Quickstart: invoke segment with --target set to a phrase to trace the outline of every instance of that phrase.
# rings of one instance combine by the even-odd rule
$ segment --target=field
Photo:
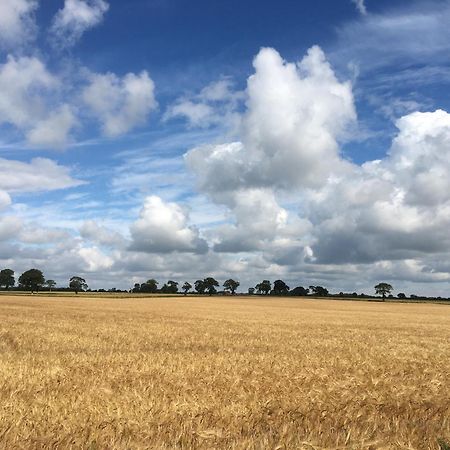
[[[44,297],[0,296],[0,447],[7,449],[171,449],[175,448],[272,449],[391,449],[439,449],[438,439],[450,440],[450,305],[399,304],[303,299],[259,299],[221,297],[135,298]]]

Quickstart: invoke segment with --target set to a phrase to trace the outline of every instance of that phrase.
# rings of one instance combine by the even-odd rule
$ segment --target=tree
[[[35,269],[30,269],[22,274],[19,278],[19,287],[29,290],[33,293],[38,291],[40,287],[42,287],[45,283],[45,279],[43,274],[41,270]]]
[[[290,295],[295,296],[307,296],[310,290],[301,286],[298,286],[290,291]]]
[[[50,291],[55,287],[57,283],[53,280],[50,279],[45,281],[45,285],[49,288]]]
[[[224,287],[226,291],[230,291],[232,295],[234,295],[236,290],[239,286],[240,284],[239,282],[232,279],[227,279],[223,284]]]
[[[6,291],[7,290],[15,284],[14,271],[10,269],[4,269],[0,271],[0,287],[5,287]]]
[[[284,281],[280,280],[276,280],[274,283],[274,288],[273,286],[272,294],[277,295],[287,295],[289,291],[289,287]]]
[[[75,291],[76,295],[80,291],[86,290],[88,287],[87,283],[86,283],[85,279],[82,278],[77,276],[73,276],[70,280],[69,283],[69,288]]]
[[[387,294],[391,294],[390,293],[393,289],[392,285],[383,282],[378,284],[374,287],[376,294],[381,295],[384,302]]]
[[[400,299],[406,299],[406,294],[404,293],[400,293],[396,296]]]
[[[255,291],[255,288],[251,287],[249,288],[248,289],[248,294],[250,295],[254,295]]]
[[[174,294],[178,292],[178,282],[177,282],[170,280],[167,283],[168,288],[170,293]]]
[[[183,284],[182,289],[184,293],[184,295],[188,295],[186,294],[188,293],[191,288],[192,290],[192,285],[188,282],[187,281]]]
[[[204,280],[196,280],[194,284],[195,289],[198,294],[203,294],[205,293],[206,287]]]
[[[325,288],[321,286],[310,286],[309,288],[311,292],[311,294],[316,296],[323,297],[327,296],[329,295],[329,291]]]
[[[263,280],[263,281],[255,286],[257,292],[260,294],[262,293],[266,295],[271,291],[271,284],[269,280]]]
[[[141,292],[141,285],[139,283],[135,283],[133,288],[132,291],[133,293],[137,293]]]
[[[145,293],[156,293],[158,288],[158,282],[154,279],[150,279],[143,283],[142,283],[140,288],[140,292]]]
[[[205,289],[208,293],[210,296],[217,293],[216,287],[220,286],[219,285],[219,282],[213,278],[212,277],[208,277],[203,280],[204,281]]]

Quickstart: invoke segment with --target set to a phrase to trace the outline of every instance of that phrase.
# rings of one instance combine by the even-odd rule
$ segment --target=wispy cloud
[[[364,0],[352,0],[352,3],[354,3],[357,9],[360,13],[360,14],[365,15],[367,14],[367,9]]]

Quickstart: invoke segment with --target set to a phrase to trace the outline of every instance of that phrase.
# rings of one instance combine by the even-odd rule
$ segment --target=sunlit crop
[[[438,439],[450,442],[450,307],[445,305],[399,304],[303,299],[256,299],[231,297],[127,298],[92,298],[80,297],[0,296],[0,447],[7,449],[148,449],[198,448],[249,449],[395,448],[402,449],[438,449]]]

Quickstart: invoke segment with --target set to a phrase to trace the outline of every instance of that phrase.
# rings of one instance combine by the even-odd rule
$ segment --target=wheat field
[[[150,298],[31,297],[0,296],[0,447],[6,449],[322,449],[439,449],[438,439],[450,442],[450,305],[399,304],[302,299],[206,297]]]

